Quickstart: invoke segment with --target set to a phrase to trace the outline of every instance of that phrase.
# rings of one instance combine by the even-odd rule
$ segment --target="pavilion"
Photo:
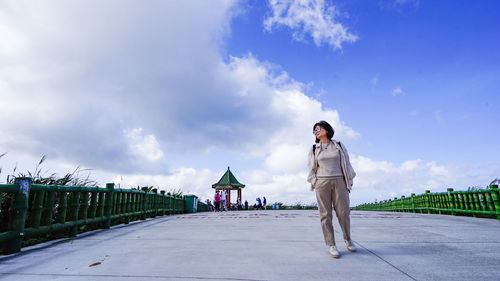
[[[212,185],[212,187],[216,190],[226,190],[228,195],[226,202],[226,204],[229,208],[230,204],[230,200],[231,190],[236,190],[238,191],[238,195],[237,199],[239,199],[241,204],[242,187],[243,188],[246,186],[238,181],[230,170],[230,168],[228,165],[228,169],[218,182]]]

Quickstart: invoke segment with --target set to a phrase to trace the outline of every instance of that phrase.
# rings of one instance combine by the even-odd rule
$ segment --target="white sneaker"
[[[330,255],[334,258],[339,258],[340,256],[340,255],[337,249],[336,250],[336,246],[330,246],[329,251]]]
[[[356,249],[353,243],[351,242],[353,241],[345,241],[347,246],[347,250],[351,252],[356,252]]]

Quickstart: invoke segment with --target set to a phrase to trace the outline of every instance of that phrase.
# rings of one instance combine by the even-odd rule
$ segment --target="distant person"
[[[220,196],[221,197],[220,202],[221,205],[220,208],[221,211],[226,211],[227,209],[226,203],[227,197],[226,191],[224,190],[222,190]]]
[[[353,183],[353,179],[356,175],[351,165],[346,147],[340,142],[333,140],[334,130],[326,121],[320,121],[313,126],[313,132],[316,144],[312,146],[309,152],[309,174],[307,180],[311,185],[311,190],[316,190],[316,195],[321,223],[325,241],[329,248],[329,252],[333,258],[339,258],[340,256],[335,244],[332,220],[332,205],[333,205],[340,225],[343,233],[343,237],[349,251],[355,253],[356,249],[352,242],[350,234],[350,221],[349,194]]]
[[[260,197],[258,197],[257,199],[256,197],[257,205],[257,209],[262,209],[262,203]]]
[[[209,199],[206,199],[206,203],[209,208],[210,211],[213,211],[214,209],[214,207]]]
[[[216,190],[216,192],[214,196],[215,211],[218,212],[220,211],[220,195],[218,190]]]
[[[265,196],[264,198],[263,196],[263,208],[265,211],[266,207],[267,201]]]
[[[237,210],[241,210],[242,208],[241,199],[238,198],[237,201]]]
[[[248,202],[246,199],[244,204],[245,206],[245,210],[248,210]]]

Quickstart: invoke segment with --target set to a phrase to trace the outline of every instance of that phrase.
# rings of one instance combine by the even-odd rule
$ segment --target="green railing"
[[[395,198],[392,200],[386,200],[381,202],[364,204],[355,207],[356,210],[390,211],[399,212],[428,213],[475,216],[500,219],[500,190],[497,185],[490,185],[490,189],[471,191],[455,191],[451,188],[447,189],[447,192],[437,193],[431,193],[428,189],[425,194],[415,195],[413,192],[410,197]]]
[[[31,184],[31,178],[16,178],[14,184],[0,184],[0,205],[4,207],[1,212],[0,239],[3,254],[8,254],[19,252],[25,240],[42,236],[48,234],[63,233],[71,237],[75,237],[84,225],[94,229],[102,228],[107,229],[114,225],[159,216],[209,210],[208,206],[200,201],[197,205],[196,210],[186,209],[184,197],[165,194],[165,190],[158,193],[157,188],[149,192],[146,187],[141,190],[125,189],[115,189],[113,183],[107,184],[105,188],[95,187],[63,186]]]
[[[209,206],[209,205],[206,204],[202,202],[198,201],[197,206],[197,212],[199,212],[212,211]]]

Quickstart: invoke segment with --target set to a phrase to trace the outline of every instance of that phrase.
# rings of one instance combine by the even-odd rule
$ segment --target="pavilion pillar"
[[[226,206],[229,207],[230,205],[231,190],[232,189],[228,189],[227,192],[227,197]]]
[[[237,194],[239,202],[241,203],[242,202],[241,198],[242,194],[242,190],[240,189],[236,190],[238,191],[238,196]]]

